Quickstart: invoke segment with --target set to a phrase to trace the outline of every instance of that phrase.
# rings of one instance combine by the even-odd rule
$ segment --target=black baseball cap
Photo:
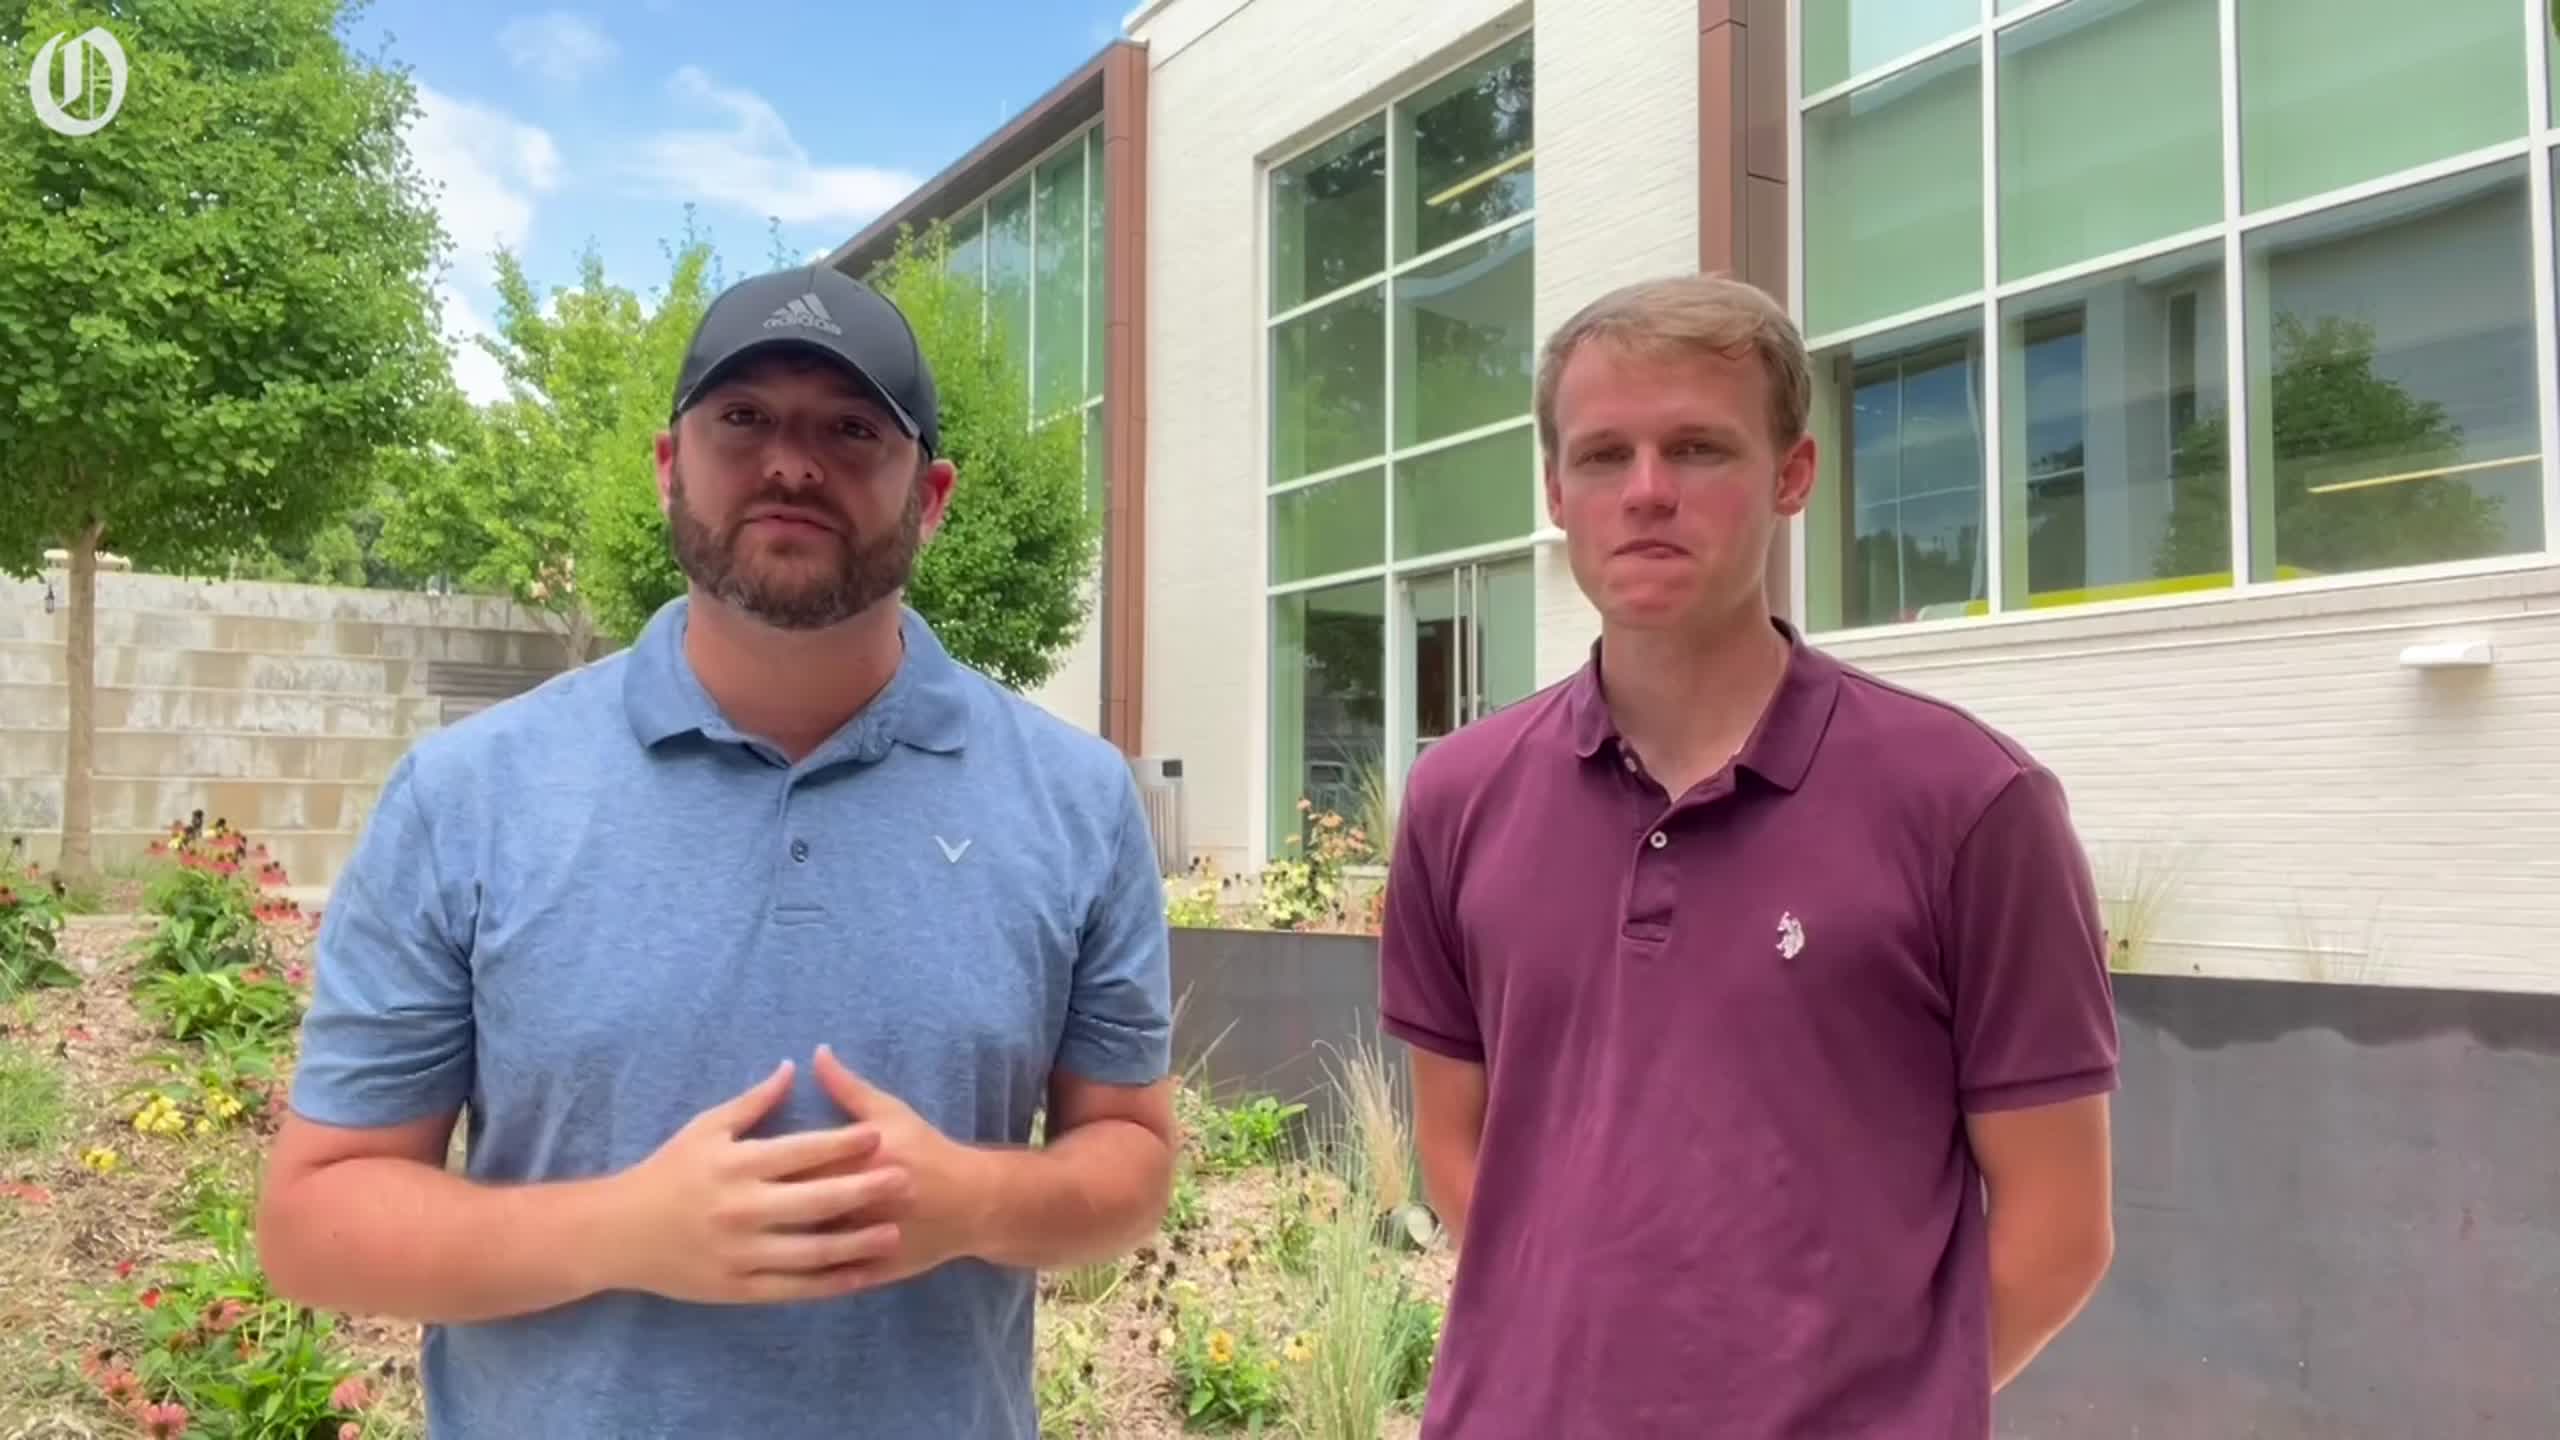
[[[894,417],[905,433],[930,454],[938,450],[938,405],[934,379],[911,326],[896,306],[872,288],[831,267],[819,264],[755,276],[733,285],[713,300],[696,328],[680,367],[671,412],[671,420],[751,358],[781,349],[801,349],[833,360]]]

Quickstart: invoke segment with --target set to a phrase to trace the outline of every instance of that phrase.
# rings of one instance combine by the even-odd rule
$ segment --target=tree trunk
[[[73,536],[69,547],[69,609],[65,659],[67,687],[67,756],[63,787],[62,832],[58,868],[67,878],[82,882],[94,876],[92,778],[95,724],[97,546],[104,526],[93,520]]]

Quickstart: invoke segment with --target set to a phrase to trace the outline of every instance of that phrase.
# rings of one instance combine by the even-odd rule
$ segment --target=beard
[[[670,528],[674,559],[689,579],[713,597],[772,627],[788,630],[819,629],[842,623],[900,592],[909,582],[921,544],[921,484],[911,484],[898,524],[888,533],[866,539],[854,531],[847,517],[807,496],[778,491],[759,492],[742,500],[731,523],[716,530],[695,513],[687,496],[681,464],[671,474]],[[757,506],[769,503],[824,510],[848,533],[806,536],[800,545],[821,555],[781,554],[749,547],[744,516]]]

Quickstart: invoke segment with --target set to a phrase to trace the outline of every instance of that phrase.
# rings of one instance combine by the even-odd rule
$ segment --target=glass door
[[[1409,577],[1401,583],[1405,631],[1402,733],[1405,766],[1433,743],[1463,726],[1529,694],[1534,684],[1534,582],[1529,559],[1522,557],[1490,562],[1476,562]]]

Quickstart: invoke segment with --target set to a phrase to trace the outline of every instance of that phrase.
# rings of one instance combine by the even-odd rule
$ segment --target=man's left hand
[[[824,1090],[848,1115],[875,1128],[881,1137],[877,1149],[858,1169],[897,1168],[910,1177],[902,1198],[865,1222],[883,1221],[897,1226],[897,1249],[874,1264],[876,1285],[894,1284],[974,1253],[988,1203],[987,1155],[944,1135],[902,1100],[863,1081],[822,1044],[816,1053],[814,1070]]]

